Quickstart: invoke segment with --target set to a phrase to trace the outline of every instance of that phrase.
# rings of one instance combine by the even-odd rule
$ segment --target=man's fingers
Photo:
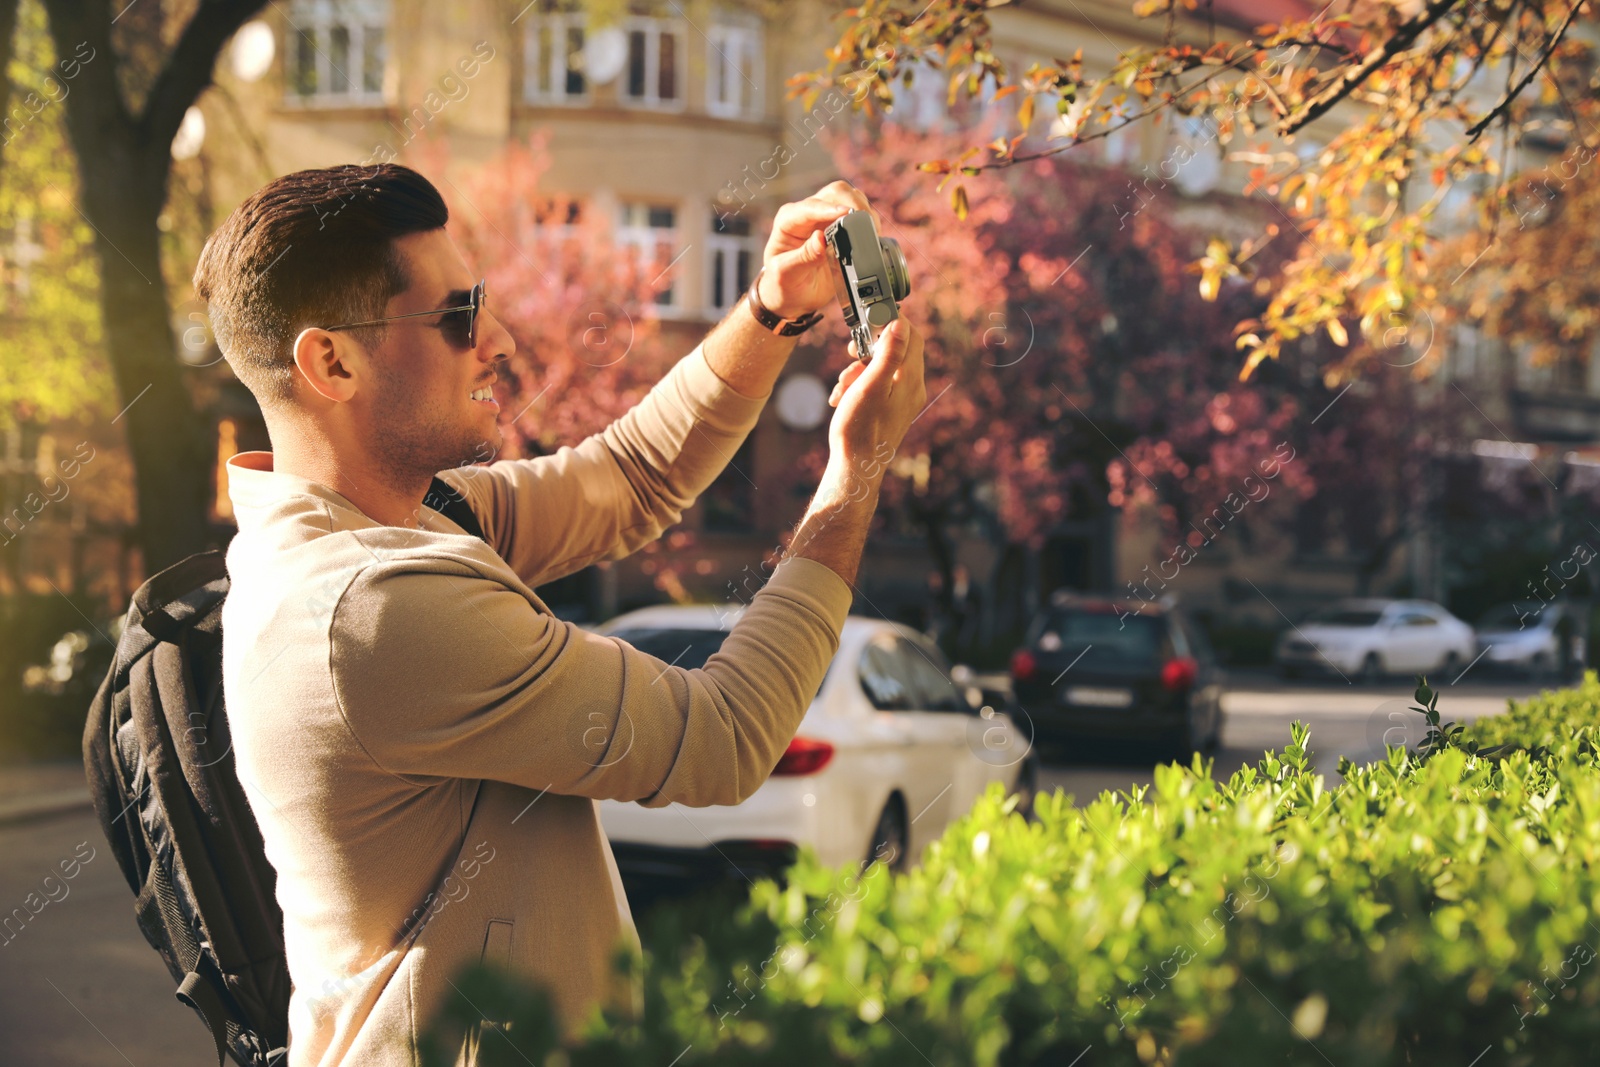
[[[843,396],[860,376],[866,365],[857,361],[846,367],[841,373],[832,391],[829,401],[830,406],[836,406]]]
[[[881,233],[883,226],[882,215],[868,203],[867,197],[858,189],[841,180],[833,182],[805,200],[787,204],[780,208],[774,223],[782,230],[799,230],[830,222],[851,210],[867,210]]]
[[[774,273],[778,273],[788,268],[791,264],[813,262],[821,258],[826,253],[826,242],[820,228],[811,233],[799,247],[773,256],[769,264]]]
[[[881,217],[876,210],[872,209],[865,194],[856,186],[844,179],[837,179],[814,195],[819,198],[847,205],[854,209],[870,211],[876,224],[881,225]]]

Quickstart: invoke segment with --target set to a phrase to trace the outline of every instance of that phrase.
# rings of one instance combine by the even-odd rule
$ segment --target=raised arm
[[[662,804],[736,804],[764,782],[792,737],[835,652],[884,468],[925,399],[920,338],[904,318],[889,329],[871,365],[853,365],[842,375],[826,473],[786,556],[704,668],[679,669],[614,637],[599,636],[535,609],[527,590],[512,587],[485,547],[461,537],[453,547],[375,563],[354,578],[333,612],[330,667],[347,724],[372,760],[390,773],[427,779],[443,776],[488,778],[574,795]]]
[[[682,514],[725,468],[755,424],[766,399],[743,395],[716,375],[705,355],[710,338],[676,363],[635,407],[576,446],[564,446],[550,456],[442,471],[439,477],[465,494],[496,551],[528,585],[535,586],[576,571],[596,561],[625,557],[681,520]]]
[[[620,559],[662,535],[724,470],[752,428],[795,344],[795,338],[775,335],[761,326],[741,300],[696,349],[679,361],[635,408],[576,447],[564,447],[552,456],[444,471],[440,476],[467,496],[492,545],[529,585],[539,585],[603,559]],[[846,211],[870,208],[863,194],[842,180],[777,211],[758,282],[763,303],[784,318],[798,318],[833,302],[832,264],[822,241],[822,229]]]

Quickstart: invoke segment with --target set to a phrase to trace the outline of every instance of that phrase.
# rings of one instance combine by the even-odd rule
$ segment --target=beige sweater
[[[830,567],[798,556],[784,559],[704,669],[682,669],[556,618],[531,588],[603,559],[619,559],[661,535],[712,481],[753,426],[765,400],[740,395],[716,376],[697,346],[637,406],[603,431],[549,457],[448,471],[441,476],[465,493],[493,548],[426,508],[423,531],[378,525],[336,492],[271,468],[271,453],[245,453],[229,460],[229,489],[240,529],[226,556],[233,585],[223,611],[225,695],[239,773],[276,871],[292,980],[290,1065],[416,1064],[418,1038],[464,964],[489,958],[548,985],[569,1029],[600,1001],[624,996],[610,975],[612,954],[638,942],[594,802],[607,797],[655,806],[737,804],[764,782],[796,729],[836,649],[852,591]]]

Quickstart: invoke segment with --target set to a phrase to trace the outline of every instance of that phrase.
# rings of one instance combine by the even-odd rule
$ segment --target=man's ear
[[[351,338],[337,339],[333,333],[316,327],[307,327],[294,341],[293,358],[300,375],[313,391],[327,400],[336,403],[346,402],[354,396],[359,373],[362,368],[360,347]]]

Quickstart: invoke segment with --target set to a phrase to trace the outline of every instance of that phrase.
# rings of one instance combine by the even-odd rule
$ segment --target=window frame
[[[581,93],[543,93],[537,89],[539,72],[536,68],[538,29],[545,25],[551,29],[551,62],[559,61],[559,72],[551,71],[551,84],[564,84],[569,71],[565,46],[567,32],[574,27],[582,34],[582,48],[587,48],[589,37],[588,16],[585,10],[540,10],[531,12],[523,34],[522,103],[540,106],[587,106],[593,102],[593,83],[586,71],[581,71],[583,89]]]
[[[765,110],[765,46],[764,27],[758,19],[722,14],[706,31],[706,47],[705,110],[708,115],[731,120],[759,120]],[[751,65],[748,100],[742,91],[738,93],[739,100],[731,102],[716,97],[716,80],[720,74],[731,69],[738,78],[743,78],[740,61],[744,51],[748,51]]]
[[[287,106],[310,109],[338,107],[378,107],[388,103],[385,91],[392,37],[392,9],[387,0],[295,0],[286,11],[282,46],[283,101]],[[349,56],[358,57],[358,62],[346,61],[345,77],[360,90],[335,93],[325,88],[333,67],[328,40],[335,28],[343,28],[350,36]],[[301,42],[310,40],[318,87],[313,93],[303,94],[298,89],[302,69],[300,61]],[[380,31],[378,89],[367,89],[368,32],[373,29]]]
[[[720,318],[734,308],[760,268],[761,247],[753,226],[749,220],[731,214],[727,218],[739,218],[748,231],[742,234],[719,232],[718,225],[724,220],[713,206],[706,239],[706,254],[704,258],[704,310],[709,317]],[[725,294],[728,298],[726,304],[718,305],[715,299],[715,277],[718,254],[724,255],[727,268]],[[738,256],[741,251],[749,253],[749,272],[741,286],[738,277]]]
[[[649,255],[653,261],[653,247],[647,253],[646,244],[653,246],[652,233],[669,233],[673,255],[656,275],[674,268],[684,253],[681,243],[682,210],[680,204],[665,199],[644,197],[636,199],[618,199],[618,218],[615,239],[619,248],[633,247],[639,249],[642,263]],[[653,300],[653,306],[659,309],[680,310],[684,305],[681,290],[683,276],[679,276],[673,279],[666,292],[669,297],[667,301]],[[672,228],[650,226],[648,219],[650,209],[668,208],[673,214]],[[627,222],[627,213],[634,208],[642,209],[646,221],[642,223]]]
[[[620,22],[630,52],[619,78],[617,100],[624,107],[667,112],[683,112],[687,105],[687,21],[676,17],[629,15]],[[672,32],[675,42],[674,46],[677,97],[663,103],[659,96],[660,66],[660,37],[663,32]],[[637,30],[646,34],[644,85],[647,91],[644,97],[633,97],[628,90],[628,82],[632,72],[631,37]]]
[[[947,133],[956,126],[951,107],[947,104],[949,68],[933,66],[925,60],[919,59],[904,65],[904,71],[911,73],[912,85],[906,85],[903,80],[904,74],[897,74],[890,86],[895,97],[895,110],[886,113],[885,119],[903,129],[919,133]]]

